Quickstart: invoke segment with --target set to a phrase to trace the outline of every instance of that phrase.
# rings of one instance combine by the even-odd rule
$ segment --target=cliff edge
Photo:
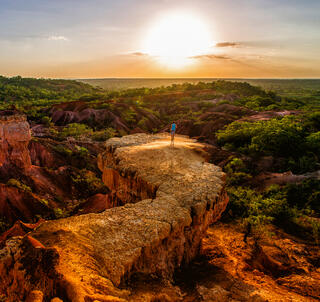
[[[34,231],[23,237],[10,239],[0,253],[0,291],[11,301],[23,300],[37,293],[46,301],[54,297],[58,297],[65,301],[132,301],[136,300],[125,286],[127,280],[134,274],[153,274],[170,279],[176,268],[189,262],[197,255],[201,240],[210,224],[219,219],[227,204],[228,198],[224,190],[225,175],[220,168],[206,162],[205,146],[185,137],[177,136],[174,148],[170,147],[169,137],[165,135],[154,136],[142,134],[107,140],[106,150],[98,159],[104,182],[112,192],[112,200],[115,207],[98,214],[88,214],[43,223]]]

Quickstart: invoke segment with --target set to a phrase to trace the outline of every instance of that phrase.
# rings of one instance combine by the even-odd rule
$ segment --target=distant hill
[[[140,88],[144,87],[149,88],[153,88],[161,86],[169,86],[173,84],[182,84],[186,82],[194,84],[200,82],[211,82],[219,79],[215,78],[144,78],[103,78],[101,79],[79,79],[79,81],[95,86],[98,86],[104,89],[113,90],[135,88]],[[229,81],[246,82],[252,85],[261,87],[266,90],[271,90],[275,91],[279,94],[288,96],[290,95],[294,95],[298,96],[303,95],[307,92],[315,91],[320,92],[320,79],[235,79],[229,78],[231,79],[224,79]]]

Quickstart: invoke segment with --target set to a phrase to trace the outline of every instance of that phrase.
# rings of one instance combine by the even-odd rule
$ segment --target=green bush
[[[82,136],[87,136],[91,134],[92,133],[92,129],[88,126],[84,124],[76,123],[72,123],[63,128],[62,133],[61,131],[60,135],[64,140],[64,138],[69,137],[79,138]]]
[[[96,141],[105,141],[109,139],[110,138],[114,137],[116,134],[116,130],[112,128],[107,128],[107,129],[99,131],[97,131],[93,132],[91,138]]]
[[[234,215],[245,219],[253,225],[259,225],[272,222],[276,223],[280,221],[291,219],[294,215],[287,203],[285,196],[280,194],[273,194],[268,191],[265,194],[256,192],[256,191],[248,188],[240,187],[229,187],[228,192],[230,199],[230,207]]]
[[[66,217],[68,215],[60,208],[54,208],[54,212],[55,218],[59,219],[62,218]]]
[[[87,197],[98,193],[107,193],[108,191],[107,187],[104,184],[101,180],[101,179],[97,178],[95,174],[92,172],[85,169],[82,169],[78,174],[73,177],[72,178],[73,181],[78,188],[79,192],[80,190],[83,196]]]
[[[144,118],[140,119],[137,125],[137,126],[143,130],[148,130],[147,128],[147,124],[146,124],[148,120],[146,119],[148,118],[142,117]]]
[[[320,150],[320,131],[318,132],[312,133],[306,138],[308,147],[312,150],[319,154]]]
[[[135,111],[131,108],[128,109],[122,113],[122,118],[129,124],[134,124],[136,121],[137,115],[136,111]]]
[[[49,127],[53,125],[51,117],[45,116],[43,117],[42,118],[42,122],[45,126]]]
[[[293,154],[300,154],[305,151],[303,150],[304,145],[303,128],[300,123],[289,117],[285,117],[281,119],[272,119],[268,121],[248,122],[233,122],[224,129],[217,132],[218,144],[223,145],[227,144],[235,150],[246,153],[254,153],[281,156],[289,156]]]
[[[49,203],[48,200],[45,199],[41,199],[39,200],[40,202],[41,203],[47,207],[48,207]]]
[[[314,210],[317,215],[320,215],[320,180],[316,179],[308,179],[299,184],[287,184],[284,188],[287,197],[288,203],[291,207],[295,207],[299,209],[299,210],[308,209]]]
[[[68,157],[72,156],[73,152],[72,150],[60,144],[56,146],[55,145],[54,150],[57,152],[67,157]]]
[[[19,181],[19,180],[11,178],[11,179],[8,180],[7,185],[10,186],[15,187],[25,192],[32,192],[32,189],[28,186]]]
[[[241,159],[237,158],[233,158],[224,168],[224,170],[227,174],[228,175],[227,180],[227,184],[230,185],[240,185],[245,183],[249,181],[252,177],[251,175],[247,173],[248,171],[244,163]]]

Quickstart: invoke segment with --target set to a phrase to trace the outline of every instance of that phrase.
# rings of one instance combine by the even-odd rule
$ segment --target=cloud
[[[236,42],[218,42],[220,43],[216,43],[215,47],[238,47],[240,44]]]
[[[136,56],[150,56],[146,53],[140,52],[132,52],[130,53],[129,54],[129,55]]]
[[[208,59],[229,60],[232,58],[226,55],[207,54],[203,54],[205,55],[200,55],[189,57],[192,59]]]
[[[53,36],[49,36],[48,39],[48,40],[53,41],[66,41],[70,40],[68,38],[64,36],[52,35]]]

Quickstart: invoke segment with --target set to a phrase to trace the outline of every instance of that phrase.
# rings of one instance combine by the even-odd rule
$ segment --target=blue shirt
[[[171,131],[175,131],[176,129],[176,124],[174,122],[171,126]]]

